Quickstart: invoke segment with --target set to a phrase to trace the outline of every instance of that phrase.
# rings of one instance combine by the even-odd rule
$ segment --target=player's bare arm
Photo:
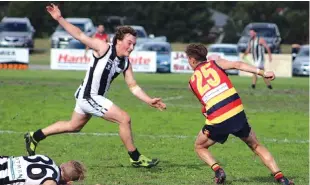
[[[162,111],[162,110],[166,109],[166,105],[161,101],[161,98],[152,98],[147,95],[138,85],[135,79],[134,78],[133,72],[131,64],[129,64],[129,68],[124,72],[124,77],[127,84],[131,92],[137,97],[144,102],[155,108],[156,108]]]
[[[262,70],[261,70],[256,67],[240,61],[238,62],[234,62],[223,59],[220,59],[215,62],[219,65],[219,66],[225,70],[232,69],[236,69],[247,72],[254,73],[252,74],[257,74],[265,78],[267,78],[271,80],[273,80],[275,79],[275,75],[274,72],[270,71],[266,72]]]
[[[266,42],[263,38],[260,38],[259,43],[263,45],[267,51],[268,53],[269,58],[269,62],[273,61],[272,60],[271,50],[270,49]]]
[[[53,19],[54,19],[71,35],[76,39],[80,41],[87,46],[95,51],[94,53],[96,57],[99,57],[105,54],[109,47],[108,44],[98,39],[96,39],[89,37],[82,32],[79,28],[73,25],[67,21],[61,16],[61,12],[57,6],[53,4],[46,6],[47,11],[49,12]]]
[[[250,42],[249,42],[246,50],[242,58],[244,58],[250,51],[250,47],[251,49],[250,44]]]
[[[58,184],[54,181],[52,180],[48,180],[44,182],[43,185],[56,185]]]
[[[89,46],[86,45],[85,51],[85,55],[86,55],[89,49]],[[91,37],[94,39],[95,39],[95,34]]]

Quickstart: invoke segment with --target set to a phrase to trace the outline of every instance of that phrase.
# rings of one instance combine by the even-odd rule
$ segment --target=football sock
[[[252,89],[255,89],[255,86],[257,85],[253,84],[251,85]]]
[[[270,89],[272,89],[272,86],[270,85],[266,86]]]
[[[131,159],[135,161],[139,161],[138,160],[140,156],[141,155],[137,149],[137,147],[135,150],[131,152],[132,151],[128,151],[128,153]]]
[[[38,129],[35,133],[34,131],[33,138],[36,142],[38,142],[46,138],[46,137],[40,128],[39,131]]]
[[[217,163],[216,163],[212,165],[211,168],[215,173],[218,169],[220,169],[221,168],[219,164]]]
[[[283,174],[280,170],[278,173],[277,171],[274,175],[275,180],[277,180],[277,181],[282,178],[283,178]]]

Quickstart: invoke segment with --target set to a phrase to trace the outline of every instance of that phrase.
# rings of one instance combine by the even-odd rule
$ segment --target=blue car
[[[157,54],[157,72],[168,73],[170,73],[171,55],[171,47],[170,43],[162,41],[149,41],[140,45],[135,49],[138,51],[155,51]]]

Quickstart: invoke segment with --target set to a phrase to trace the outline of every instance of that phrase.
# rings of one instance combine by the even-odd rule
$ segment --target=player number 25
[[[200,95],[204,95],[207,91],[211,89],[211,87],[215,87],[219,85],[220,83],[220,78],[218,74],[214,69],[210,68],[208,68],[210,64],[211,63],[208,63],[201,67],[201,70],[196,70],[194,73],[194,74],[191,79],[192,82],[196,80],[198,90],[200,94]],[[205,84],[202,83],[204,82]]]

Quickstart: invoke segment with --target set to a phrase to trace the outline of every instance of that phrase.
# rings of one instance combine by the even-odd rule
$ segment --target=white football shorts
[[[94,96],[89,97],[91,98],[85,99],[80,98],[76,99],[76,105],[74,111],[80,114],[90,114],[99,117],[103,117],[106,112],[110,109],[113,104],[113,102],[106,98],[102,96],[98,95]]]

